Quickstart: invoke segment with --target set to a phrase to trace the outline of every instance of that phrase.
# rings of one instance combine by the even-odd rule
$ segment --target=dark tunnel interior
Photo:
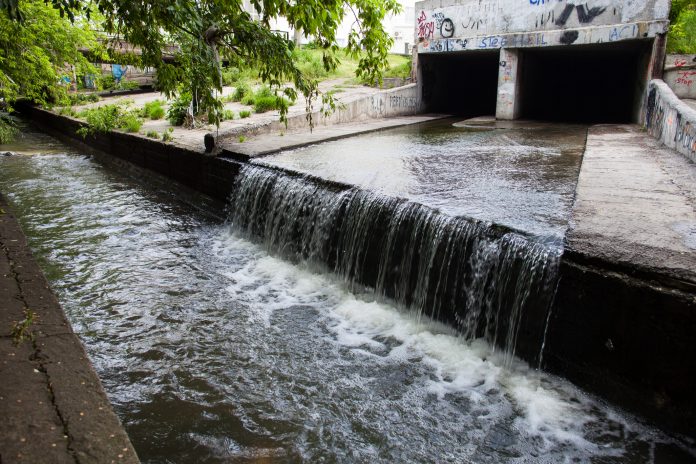
[[[520,118],[565,122],[596,123],[627,123],[636,122],[645,82],[651,48],[650,42],[635,42],[618,45],[603,44],[599,45],[524,50],[522,54],[522,68],[519,92],[520,104]]]
[[[449,53],[423,54],[419,56],[423,86],[423,101],[427,112],[443,113],[467,117],[486,115],[494,115],[496,109],[499,53],[495,51],[457,52]]]
[[[561,122],[594,123],[632,123],[637,121],[643,94],[652,46],[651,41],[635,41],[616,44],[602,44],[522,49],[520,56],[521,66],[518,78],[519,118]],[[495,115],[499,66],[499,50],[419,54],[424,104],[426,111],[468,117]]]

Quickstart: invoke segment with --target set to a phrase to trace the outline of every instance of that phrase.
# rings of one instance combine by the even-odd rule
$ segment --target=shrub
[[[390,68],[384,73],[384,77],[407,78],[411,77],[411,61],[407,61],[403,63]]]
[[[58,110],[58,114],[62,116],[76,117],[77,113],[75,111],[72,107],[62,107]]]
[[[139,131],[142,126],[143,122],[136,114],[132,113],[128,113],[123,115],[120,121],[119,127],[126,130],[128,132],[134,133]]]
[[[170,123],[175,126],[181,126],[185,121],[192,99],[191,94],[187,92],[182,92],[174,102],[169,107],[167,113],[167,117]]]
[[[163,101],[159,100],[155,100],[150,102],[145,103],[142,112],[142,116],[150,119],[155,120],[161,119],[165,116],[165,111],[163,107],[162,108]]]
[[[221,116],[221,121],[229,120],[233,120],[235,116],[235,115],[234,111],[228,109],[224,109]]]
[[[0,116],[0,144],[10,143],[14,140],[19,131],[13,121],[1,115]]]
[[[90,133],[101,132],[106,132],[114,130],[119,124],[121,116],[121,109],[116,105],[111,104],[87,110],[80,113],[80,116],[85,118],[88,125],[88,127],[84,127],[77,132],[84,137]]]
[[[329,71],[326,70],[324,66],[323,60],[319,53],[306,49],[295,49],[293,52],[293,57],[298,68],[306,76],[312,79],[316,79],[326,77],[329,75]]]
[[[107,90],[113,89],[115,82],[113,75],[109,74],[103,74],[99,79],[99,83],[102,89]]]
[[[241,76],[241,72],[239,68],[235,67],[229,67],[222,70],[222,77],[223,85],[227,86],[231,85],[235,83],[239,80]]]
[[[251,112],[247,110],[243,110],[239,112],[239,114],[240,118],[245,119],[243,118],[248,118],[251,114]]]
[[[136,82],[132,81],[121,81],[117,88],[121,90],[135,90],[140,88],[140,84]]]
[[[150,138],[159,139],[160,137],[159,133],[157,131],[151,130],[146,133],[146,136]]]
[[[243,100],[245,96],[250,95],[252,92],[251,86],[245,81],[240,81],[234,91],[231,97],[233,101],[238,102]]]
[[[283,108],[287,109],[289,105],[289,101],[283,97],[277,96],[264,96],[260,97],[257,97],[255,101],[254,108],[255,112],[261,113],[273,110],[277,110]]]
[[[169,128],[167,131],[163,132],[161,137],[163,141],[167,142],[173,140],[172,134],[173,130],[173,128]]]
[[[86,120],[88,126],[81,128],[76,132],[83,137],[98,132],[108,132],[118,128],[123,129],[129,132],[138,132],[142,126],[142,121],[135,112],[128,112],[124,113],[118,105],[113,104],[110,104],[99,107],[85,110],[78,115]]]
[[[92,93],[88,94],[80,93],[73,94],[69,94],[67,97],[71,105],[78,105],[90,102],[96,102],[100,101],[99,95]]]

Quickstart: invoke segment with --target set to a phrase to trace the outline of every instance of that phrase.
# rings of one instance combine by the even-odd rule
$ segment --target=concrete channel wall
[[[683,55],[674,54],[667,55],[665,65],[663,79],[668,86],[670,87],[677,97],[684,99],[696,99],[696,55]]]
[[[111,463],[134,464],[139,462],[137,455],[111,405],[78,337],[74,332],[37,262],[33,257],[20,226],[9,206],[0,193],[0,463]],[[15,329],[22,320],[26,323],[22,334]]]
[[[545,366],[552,372],[568,378],[589,390],[637,413],[650,418],[661,426],[693,435],[696,428],[696,398],[693,394],[696,382],[691,374],[694,367],[681,361],[690,348],[682,343],[693,334],[696,302],[693,296],[693,286],[682,287],[649,270],[641,271],[626,265],[618,265],[596,256],[586,256],[572,251],[563,256],[561,264],[561,280],[548,329],[547,345],[544,354]],[[201,153],[122,133],[97,134],[84,140],[74,133],[83,124],[78,121],[35,108],[25,106],[24,113],[62,138],[85,149],[94,148],[171,178],[221,201],[227,201],[242,163],[211,157]],[[623,348],[615,351],[607,334],[622,333]],[[335,184],[316,179],[331,188],[337,188]],[[660,314],[655,314],[655,308],[661,308]]]
[[[663,80],[654,80],[649,83],[645,125],[650,134],[670,148],[674,149],[696,163],[696,111],[679,99],[668,85]]]
[[[327,126],[392,117],[415,115],[424,112],[420,89],[417,84],[409,84],[401,87],[386,89],[372,95],[359,97],[354,100],[341,103],[332,113],[324,114],[319,110],[311,112],[312,122],[315,126]],[[218,142],[223,139],[238,135],[241,133],[257,135],[310,129],[310,123],[306,113],[288,116],[287,125],[277,120],[272,122],[253,127],[236,128],[230,131],[219,131],[217,136]]]
[[[527,47],[539,47],[605,43],[654,37],[665,32],[670,5],[670,0],[635,0],[631,1],[607,0],[561,2],[544,0],[427,0],[416,3],[415,39],[420,53]]]
[[[239,164],[174,145],[123,132],[98,133],[84,138],[76,134],[77,130],[87,124],[76,119],[57,115],[51,112],[25,104],[21,104],[17,106],[21,113],[61,140],[76,146],[88,153],[95,149],[122,159],[140,167],[159,173],[222,202],[228,201],[233,185],[233,181],[239,170]]]

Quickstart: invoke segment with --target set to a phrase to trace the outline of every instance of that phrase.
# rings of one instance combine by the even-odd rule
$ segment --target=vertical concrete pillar
[[[509,49],[503,48],[500,51],[499,64],[498,88],[496,110],[496,118],[503,120],[513,120],[518,118],[520,109],[519,81],[521,65],[520,49]]]

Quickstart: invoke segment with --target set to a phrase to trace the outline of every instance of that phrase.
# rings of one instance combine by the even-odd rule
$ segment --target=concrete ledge
[[[696,345],[692,342],[696,328],[696,194],[696,167],[677,153],[665,147],[636,126],[606,125],[590,127],[564,253],[560,270],[560,281],[547,333],[546,368],[667,428],[692,436],[696,433]]]
[[[86,124],[76,119],[60,115],[26,104],[21,104],[18,108],[21,113],[55,137],[78,147],[89,154],[95,150],[109,154],[138,166],[161,174],[220,201],[227,202],[233,187],[233,180],[239,170],[239,164],[204,153],[202,144],[199,152],[186,147],[154,140],[143,136],[115,131],[108,133],[97,133],[84,139],[75,132]]]
[[[623,273],[608,271],[606,266],[584,265],[575,262],[565,255],[560,266],[561,277],[550,319],[543,368],[567,378],[576,384],[654,422],[663,428],[694,437],[696,430],[696,360],[696,346],[693,342],[693,335],[696,331],[696,296],[692,293],[655,284],[647,280],[632,277]]]
[[[447,115],[421,115],[419,116],[407,116],[368,120],[361,122],[341,124],[315,128],[311,133],[308,129],[299,132],[278,134],[269,134],[242,142],[236,142],[232,140],[225,140],[220,144],[221,156],[245,161],[284,150],[299,148],[310,145],[391,128],[406,126],[448,117]]]
[[[418,84],[409,84],[404,86],[384,90],[371,95],[359,97],[349,101],[340,102],[335,111],[325,114],[318,110],[312,111],[311,116],[315,128],[340,124],[363,122],[378,119],[419,114],[423,109],[419,91]],[[233,137],[242,133],[251,135],[272,134],[310,129],[309,117],[307,113],[288,115],[287,125],[277,120],[254,126],[249,126],[218,132],[216,138],[220,143],[227,142]]]
[[[0,462],[103,463],[138,463],[137,455],[113,410],[78,338],[74,333],[59,304],[27,246],[23,232],[4,199],[0,194],[0,379],[0,456]],[[12,333],[15,322],[25,320],[27,309],[36,315],[28,328],[33,338],[21,341]]]
[[[645,124],[650,134],[668,147],[676,150],[694,162],[696,162],[696,111],[678,98],[665,82],[661,80],[652,80],[649,84]]]

